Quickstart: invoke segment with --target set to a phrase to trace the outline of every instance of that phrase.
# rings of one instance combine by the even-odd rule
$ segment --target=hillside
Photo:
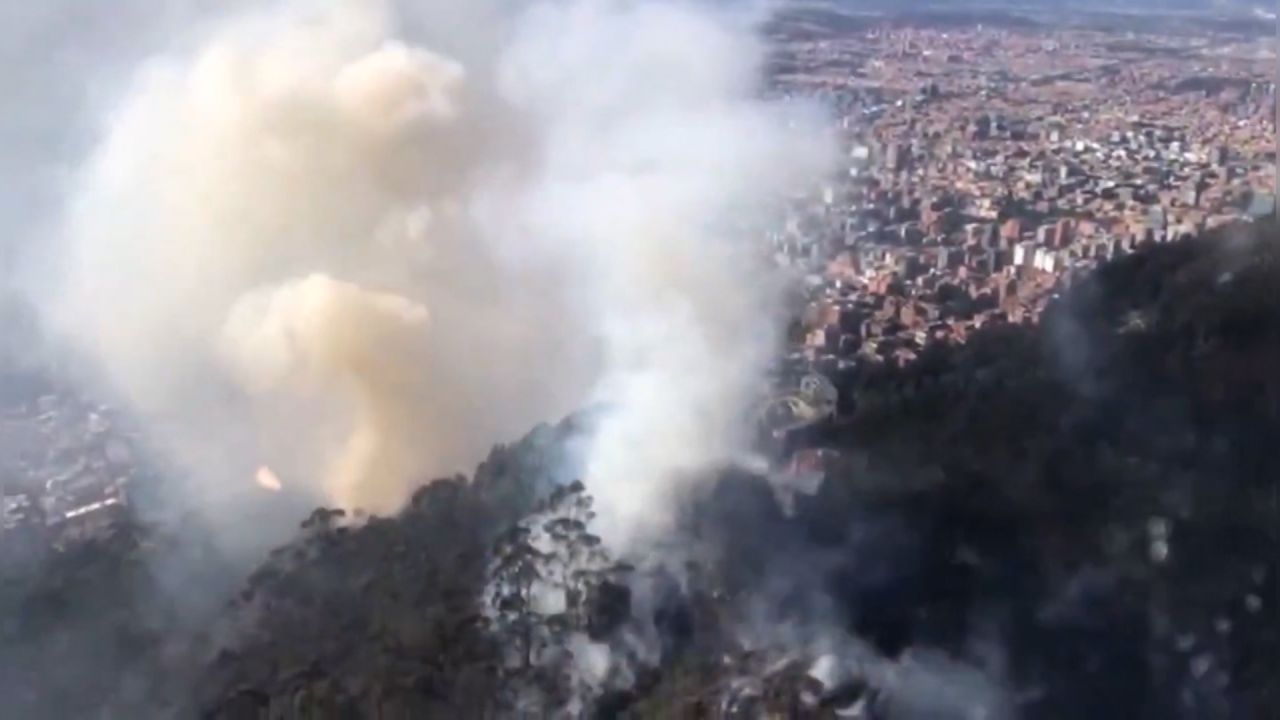
[[[218,572],[196,541],[169,541],[157,530],[124,526],[108,542],[52,557],[35,575],[6,575],[2,602],[33,621],[5,626],[4,685],[23,717],[72,717],[95,708],[111,717],[307,718],[548,716],[562,711],[597,717],[673,718],[849,717],[904,719],[985,717],[1154,719],[1264,717],[1280,712],[1271,669],[1280,666],[1277,582],[1280,376],[1280,230],[1268,224],[1242,226],[1184,243],[1151,247],[1105,267],[1065,293],[1037,327],[993,326],[959,347],[934,347],[909,367],[864,373],[841,386],[854,411],[821,442],[838,453],[815,496],[799,496],[788,513],[766,480],[737,469],[723,471],[688,508],[676,543],[629,565],[607,556],[588,526],[590,500],[573,480],[581,417],[539,429],[520,442],[494,451],[470,479],[443,479],[423,488],[402,515],[355,524],[319,508],[208,624],[155,611],[163,592],[144,568],[158,557],[180,557],[190,571]],[[535,609],[534,583],[564,590],[562,608]],[[69,662],[77,652],[112,658],[109,664]]]
[[[1029,684],[1044,683],[1048,693],[1026,708],[1032,717],[1224,717],[1228,705],[1249,718],[1275,711],[1277,699],[1265,680],[1265,667],[1276,667],[1280,642],[1276,634],[1277,482],[1280,464],[1271,445],[1280,432],[1280,262],[1276,227],[1270,224],[1232,229],[1181,244],[1153,247],[1105,267],[1058,302],[1038,329],[994,328],[959,348],[937,349],[904,370],[868,377],[856,391],[860,411],[840,442],[863,448],[886,468],[934,467],[938,484],[915,493],[943,525],[943,548],[974,546],[982,568],[1003,567],[1006,576],[993,584],[998,601],[1026,605],[1021,621],[1013,617],[1013,665]],[[1044,610],[1083,590],[1096,594],[1085,626],[1044,622]],[[827,497],[814,505],[827,525],[838,495],[830,482]],[[850,469],[841,475],[854,486],[867,474]],[[1189,685],[1194,688],[1191,707],[1178,708]]]
[[[1155,247],[1108,266],[1064,296],[1038,328],[994,327],[961,347],[937,348],[906,369],[872,373],[851,388],[858,410],[829,441],[843,452],[815,497],[799,499],[794,516],[784,514],[763,479],[728,472],[688,514],[684,590],[653,591],[655,571],[641,569],[632,585],[647,588],[653,616],[618,624],[596,639],[615,648],[636,623],[656,628],[661,651],[631,663],[632,691],[606,693],[597,714],[645,717],[756,717],[763,708],[788,717],[820,717],[861,698],[875,717],[965,717],[975,703],[1032,718],[1258,717],[1278,707],[1265,671],[1280,659],[1276,620],[1276,487],[1280,462],[1268,445],[1280,432],[1280,262],[1275,227],[1244,227],[1178,245]],[[476,704],[476,688],[509,688],[514,681],[487,642],[514,640],[475,629],[476,585],[456,587],[455,626],[437,625],[424,646],[417,631],[398,627],[395,597],[432,584],[402,576],[395,561],[357,562],[356,545],[381,542],[385,553],[431,548],[430,532],[445,532],[472,490],[452,483],[424,491],[421,508],[348,534],[349,557],[316,555],[292,573],[312,572],[331,562],[334,577],[355,577],[383,591],[361,595],[360,612],[383,627],[375,635],[342,635],[340,614],[322,613],[299,637],[332,628],[367,653],[375,642],[401,665],[361,681],[308,664],[317,682],[282,673],[284,662],[256,643],[225,665],[262,668],[258,676],[243,676],[261,702],[278,707],[282,691],[368,704],[370,692],[411,716],[446,702],[456,718],[502,712],[502,702]],[[860,654],[861,677],[822,688],[804,670],[830,651]],[[448,576],[480,584],[480,536],[460,550],[476,554]],[[292,650],[274,616],[256,631]],[[434,616],[431,603],[414,602],[412,626]],[[775,638],[761,628],[790,628]]]

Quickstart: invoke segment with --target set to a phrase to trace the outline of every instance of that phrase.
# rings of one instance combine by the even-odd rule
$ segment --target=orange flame
[[[276,473],[268,467],[264,465],[259,468],[255,475],[255,481],[260,487],[273,492],[279,492],[283,489],[283,485]]]

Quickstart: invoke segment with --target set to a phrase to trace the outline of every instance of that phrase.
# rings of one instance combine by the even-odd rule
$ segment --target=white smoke
[[[757,98],[763,49],[741,18],[690,3],[565,0],[512,9],[503,4],[402,9],[373,0],[280,4],[222,19],[193,50],[156,56],[142,67],[103,128],[103,139],[76,172],[61,231],[41,264],[55,269],[40,299],[54,327],[85,350],[196,478],[201,502],[213,509],[251,484],[255,468],[269,463],[288,484],[306,481],[328,502],[392,513],[422,481],[471,466],[490,446],[594,400],[608,405],[590,453],[588,482],[615,541],[662,529],[674,499],[695,476],[743,449],[746,410],[776,343],[775,285],[765,270],[759,230],[787,188],[825,172],[828,147],[816,115]]]

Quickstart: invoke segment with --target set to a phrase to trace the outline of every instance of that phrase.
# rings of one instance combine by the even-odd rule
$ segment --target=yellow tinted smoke
[[[414,0],[398,20],[380,0],[281,0],[228,16],[191,52],[152,57],[103,121],[101,140],[71,178],[66,212],[47,258],[53,276],[42,299],[48,318],[86,355],[145,422],[152,439],[194,477],[189,502],[235,524],[239,490],[262,463],[324,503],[394,511],[422,480],[469,470],[493,446],[594,400],[610,407],[586,450],[593,494],[616,539],[674,517],[672,501],[700,470],[730,460],[746,436],[743,418],[772,350],[774,283],[758,269],[751,232],[774,213],[774,199],[826,164],[827,149],[813,119],[755,98],[762,49],[743,28],[703,4],[593,0],[523,4]]]
[[[111,119],[103,143],[81,171],[70,205],[60,287],[51,304],[54,323],[89,350],[166,446],[193,468],[211,502],[263,460],[319,492],[326,503],[392,512],[417,482],[469,467],[496,440],[560,410],[535,391],[512,397],[505,417],[471,401],[470,387],[504,392],[504,383],[528,383],[539,362],[516,357],[512,347],[532,349],[542,340],[528,331],[541,307],[506,308],[495,286],[493,266],[464,211],[473,172],[501,142],[477,140],[474,117],[489,117],[488,134],[504,134],[470,88],[462,65],[439,54],[392,40],[386,20],[369,2],[339,4],[305,19],[280,8],[229,22],[190,58],[158,58],[140,77]],[[446,307],[442,340],[429,347],[426,306]]]
[[[258,392],[340,393],[350,397],[354,417],[349,436],[327,470],[326,493],[338,506],[382,513],[394,511],[404,500],[405,490],[418,480],[430,461],[418,436],[429,429],[422,411],[420,387],[425,381],[422,347],[428,318],[427,309],[402,297],[371,291],[320,274],[248,295],[233,307],[222,337],[224,351],[248,387]]]

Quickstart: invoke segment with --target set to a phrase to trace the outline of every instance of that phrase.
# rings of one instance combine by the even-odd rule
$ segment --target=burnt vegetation
[[[945,662],[957,688],[978,674],[1003,690],[1010,716],[1032,718],[1267,718],[1280,711],[1273,671],[1280,666],[1277,485],[1280,475],[1280,233],[1271,222],[1233,227],[1193,240],[1153,247],[1109,264],[1064,293],[1037,327],[991,326],[960,346],[934,346],[905,368],[878,368],[841,380],[848,420],[813,440],[839,452],[818,489],[786,513],[766,479],[728,470],[685,510],[679,567],[631,567],[608,555],[591,528],[591,499],[575,480],[577,420],[540,429],[515,445],[497,448],[471,479],[442,479],[422,488],[400,516],[358,521],[321,508],[243,584],[209,624],[166,613],[149,562],[166,547],[159,531],[130,525],[103,541],[5,569],[0,669],[21,717],[376,718],[555,716],[689,718],[829,717],[855,706],[866,718],[965,717],[985,691],[966,691],[933,707],[907,702],[874,673],[823,684],[812,675],[813,640],[854,643],[900,674]],[[584,680],[584,641],[610,649],[604,673]],[[761,629],[797,628],[771,645],[743,641]],[[94,652],[115,659],[108,668],[75,660]],[[216,560],[187,550],[187,563],[209,569]],[[937,687],[921,680],[922,697]]]

